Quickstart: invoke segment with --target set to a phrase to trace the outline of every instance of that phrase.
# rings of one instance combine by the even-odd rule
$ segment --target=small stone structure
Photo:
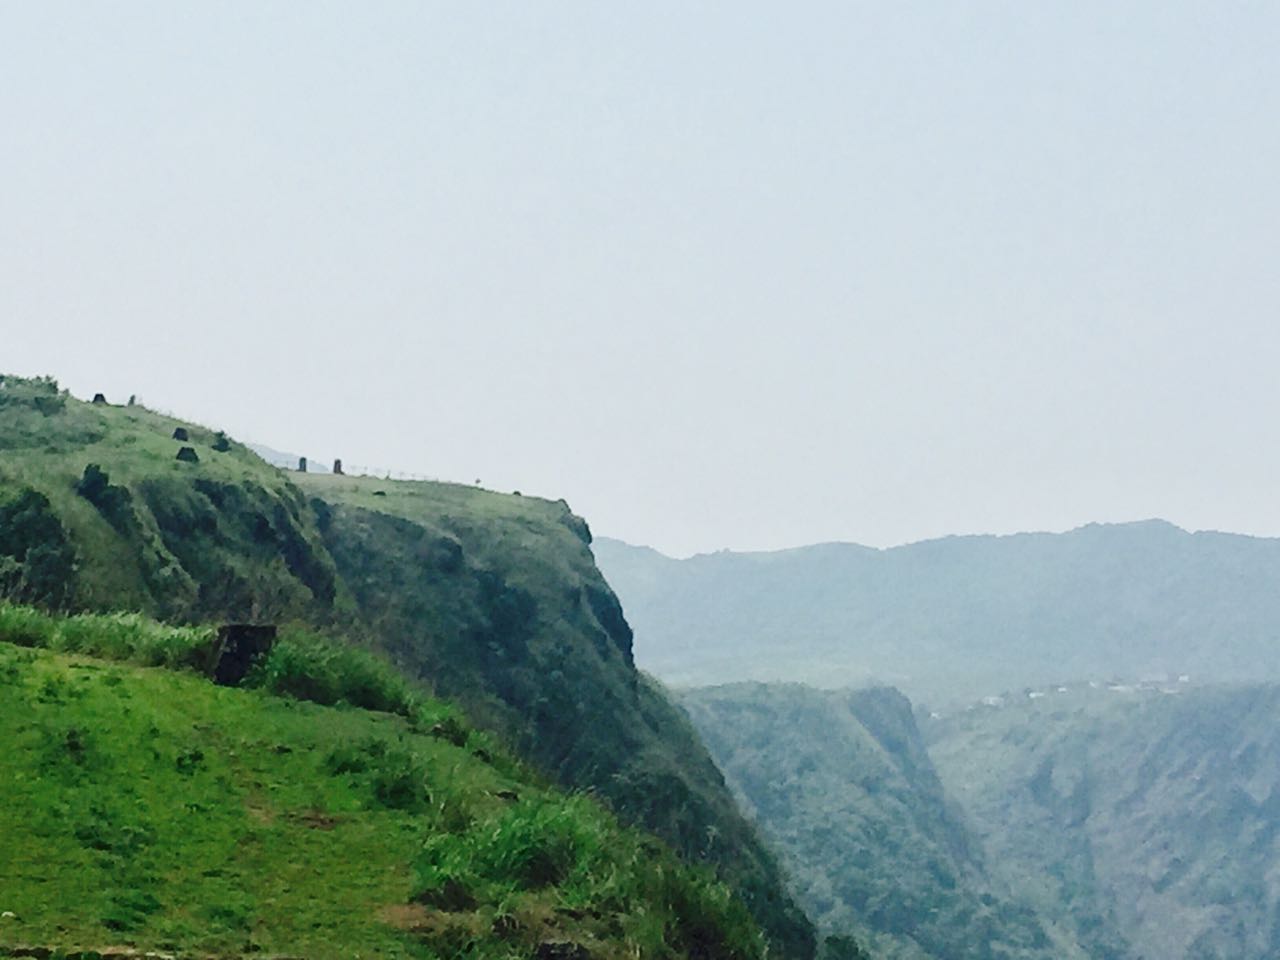
[[[103,393],[95,393],[95,394],[92,400],[92,404],[97,405],[106,405],[107,401]]]
[[[277,628],[273,625],[229,624],[219,627],[215,664],[212,671],[214,683],[224,686],[235,686],[241,682],[258,659],[270,652],[277,638]]]
[[[224,432],[220,431],[216,434],[212,447],[215,452],[226,452],[230,451],[231,447],[230,441]]]
[[[342,460],[339,458],[334,460],[333,467],[333,475],[343,475]]]
[[[185,446],[180,448],[176,456],[177,460],[190,463],[199,463],[199,458],[194,448],[189,446]]]
[[[307,472],[307,457],[300,457],[298,464],[297,472],[303,473]]]
[[[184,427],[176,427],[173,432],[172,439],[183,442],[190,441],[188,430]]]

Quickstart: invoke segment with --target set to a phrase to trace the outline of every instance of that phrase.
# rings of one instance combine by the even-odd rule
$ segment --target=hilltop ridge
[[[594,565],[587,525],[562,502],[495,493],[461,485],[283,473],[221,433],[137,407],[86,403],[72,398],[53,381],[2,377],[0,395],[0,588],[17,599],[73,610],[136,610],[178,623],[228,619],[302,623],[388,653],[405,673],[452,699],[563,785],[599,792],[623,818],[655,831],[690,861],[710,863],[741,894],[781,955],[807,959],[814,951],[813,929],[785,892],[777,863],[738,811],[714,764],[680,710],[632,662],[630,628],[615,595]],[[22,533],[39,528],[52,553]],[[193,449],[196,463],[176,459],[183,446]]]

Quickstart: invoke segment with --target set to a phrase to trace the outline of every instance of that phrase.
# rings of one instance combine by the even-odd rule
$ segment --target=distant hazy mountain
[[[685,561],[599,538],[594,547],[599,565],[619,595],[634,631],[636,661],[675,685],[721,684],[739,679],[799,680],[823,687],[891,680],[916,698],[919,733],[906,702],[885,690],[815,690],[792,684],[739,684],[683,691],[683,704],[730,782],[789,866],[796,896],[824,930],[857,933],[878,955],[895,960],[1057,957],[1096,960],[1275,960],[1280,947],[1280,540],[1186,531],[1160,521],[1082,528],[1068,533],[946,538],[888,550],[830,544],[773,553],[703,555]]]
[[[1164,521],[1090,526],[1062,534],[951,537],[881,551],[850,544],[827,544],[771,553],[716,553],[677,561],[648,549],[601,538],[593,545],[599,565],[620,597],[636,635],[636,661],[673,685],[699,685],[744,680],[788,680],[831,686],[878,682],[891,684],[930,704],[1069,679],[1192,675],[1193,679],[1229,681],[1280,677],[1280,540],[1215,533],[1188,533]]]
[[[300,455],[277,450],[265,445],[247,442],[246,446],[268,463],[281,469],[296,470],[300,459]],[[319,473],[330,473],[332,469],[312,458],[308,458],[308,472]]]

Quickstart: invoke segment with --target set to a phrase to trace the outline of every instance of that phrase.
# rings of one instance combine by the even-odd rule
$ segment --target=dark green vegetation
[[[322,706],[257,690],[224,689],[189,671],[142,667],[141,663],[193,664],[212,638],[206,629],[165,627],[134,616],[49,617],[24,608],[0,607],[0,867],[0,944],[54,945],[67,952],[123,944],[190,954],[245,955],[266,951],[323,960],[355,957],[528,957],[547,944],[577,944],[595,957],[763,957],[760,933],[739,901],[702,871],[684,866],[659,842],[622,827],[596,802],[546,787],[461,722],[449,707],[411,691],[393,669],[368,655],[300,637],[283,643],[257,673],[256,684],[344,702],[368,701],[396,712]]]
[[[1044,922],[1001,881],[955,805],[946,796],[921,739],[908,701],[891,689],[827,692],[795,685],[743,684],[689,691],[682,701],[744,806],[781,848],[799,900],[824,933],[856,935],[877,957],[958,960],[1086,958],[1072,936]]]
[[[283,473],[219,433],[136,408],[79,403],[48,381],[0,380],[0,584],[8,597],[73,611],[138,611],[176,624],[236,620],[296,623],[389,654],[407,676],[462,704],[466,713],[564,786],[593,790],[627,820],[653,829],[688,860],[710,863],[744,899],[779,955],[804,958],[814,953],[813,929],[785,892],[777,865],[735,806],[716,768],[680,711],[633,666],[629,628],[617,600],[594,566],[586,524],[562,503],[450,485]],[[196,464],[175,459],[182,445],[197,451]],[[188,429],[188,441],[172,440],[176,426]]]
[[[1191,674],[1198,682],[1280,678],[1280,659],[1273,654],[1280,616],[1280,540],[1211,533],[1190,534],[1162,521],[1117,525],[1092,525],[1064,534],[953,537],[885,550],[836,543],[756,555],[720,553],[679,561],[610,540],[593,545],[602,570],[622,599],[643,651],[643,666],[671,684],[703,685],[734,680],[796,681],[829,687],[877,682],[898,687],[919,703],[962,702],[1026,685],[1077,679]]]
[[[977,829],[990,858],[1044,915],[1075,931],[1099,960],[1268,960],[1280,955],[1280,758],[1280,689],[1273,686],[1198,688],[1171,694],[1155,689],[1091,689],[1087,686],[993,709],[981,708],[925,724],[931,752],[944,781]]]
[[[1098,685],[1085,684],[1009,696],[1000,707],[982,705],[916,723],[907,700],[893,690],[821,691],[797,685],[742,684],[688,691],[681,699],[742,803],[782,852],[798,898],[824,932],[852,932],[878,956],[939,960],[992,957],[1109,960],[1268,960],[1280,954],[1280,689],[1274,686]]]

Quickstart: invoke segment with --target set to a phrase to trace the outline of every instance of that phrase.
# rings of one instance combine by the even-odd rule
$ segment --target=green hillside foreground
[[[656,833],[687,861],[709,864],[746,902],[778,956],[809,960],[815,951],[813,928],[788,894],[775,858],[737,810],[719,773],[687,720],[662,689],[634,668],[629,627],[616,597],[594,564],[587,525],[565,503],[450,484],[286,474],[220,433],[132,405],[89,404],[72,397],[52,380],[0,376],[0,597],[67,611],[135,611],[173,623],[244,622],[295,623],[389,655],[405,675],[464,708],[468,716],[565,788],[594,792],[624,820]],[[195,451],[196,463],[176,459],[183,446]]]
[[[1,952],[28,944],[72,952],[124,945],[188,956],[286,955],[314,960],[363,957],[763,957],[763,941],[743,906],[706,872],[681,865],[662,844],[622,826],[592,799],[552,789],[465,725],[447,705],[418,695],[375,658],[299,636],[286,637],[248,680],[259,689],[221,688],[182,666],[199,661],[209,630],[166,627],[133,615],[54,617],[3,604],[0,615],[0,859]],[[277,694],[280,689],[340,702],[332,707]],[[352,707],[344,699],[381,703],[395,713]]]

